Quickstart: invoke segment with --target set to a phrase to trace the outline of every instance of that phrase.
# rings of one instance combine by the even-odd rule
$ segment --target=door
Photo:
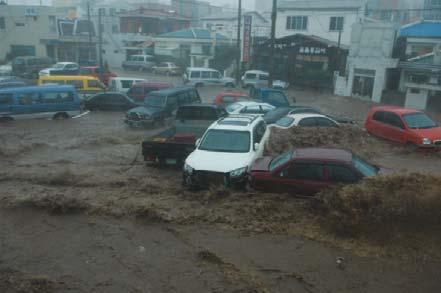
[[[287,166],[276,175],[276,181],[274,185],[277,192],[285,192],[293,194],[311,195],[315,194],[329,185],[325,179],[324,165],[319,162],[295,162]]]
[[[383,127],[384,135],[385,138],[392,141],[400,143],[406,143],[405,138],[405,128],[404,124],[401,119],[397,114],[390,112],[385,112],[385,127]]]

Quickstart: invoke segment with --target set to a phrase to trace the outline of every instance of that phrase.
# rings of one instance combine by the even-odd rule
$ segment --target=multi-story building
[[[188,17],[192,20],[193,25],[197,24],[200,18],[208,15],[212,15],[223,12],[222,8],[218,6],[212,5],[208,1],[186,0],[172,0],[171,5],[174,11],[180,15]]]
[[[313,1],[281,1],[278,5],[278,12],[276,26],[276,37],[278,38],[296,34],[311,35],[319,37],[336,42],[340,40],[341,44],[349,45],[351,37],[352,24],[361,22],[365,15],[366,0],[315,0]]]
[[[55,8],[46,6],[10,5],[1,5],[0,14],[0,60],[11,59],[17,56],[54,56],[54,46],[49,42],[58,40],[57,17]]]
[[[390,22],[400,24],[405,24],[417,21],[422,19],[423,15],[421,11],[425,0],[368,0],[367,5],[367,11],[366,13],[367,17],[384,22]]]
[[[441,20],[441,0],[425,0],[424,7],[424,19],[427,20]]]
[[[200,19],[200,26],[209,30],[213,30],[226,36],[230,39],[237,39],[238,16],[236,12],[225,12],[212,15],[209,15]],[[255,11],[250,12],[244,12],[243,17],[250,16],[252,17],[251,38],[268,38],[270,35],[271,26],[270,21],[265,18],[259,13]],[[242,18],[241,27],[241,32],[243,32],[244,21]]]

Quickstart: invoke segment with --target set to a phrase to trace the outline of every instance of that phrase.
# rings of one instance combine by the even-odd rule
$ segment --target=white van
[[[264,71],[258,70],[248,70],[250,71],[246,71],[242,77],[241,81],[242,85],[243,88],[258,87],[268,87],[269,73]],[[285,90],[289,87],[289,83],[284,81],[278,80],[274,80],[273,83],[273,88]]]
[[[194,67],[192,68],[187,68],[183,76],[183,80],[184,84],[195,86],[197,87],[209,85],[216,85],[228,87],[235,87],[235,80],[232,78],[225,77],[218,71],[214,69],[206,68],[198,68]]]
[[[155,60],[153,56],[149,55],[131,55],[127,60],[122,63],[122,68],[125,70],[133,70],[146,71],[151,70],[154,65],[155,67]]]
[[[141,82],[147,82],[147,80],[145,79],[126,77],[111,77],[109,80],[108,86],[108,90],[112,92],[116,92],[127,93],[132,86],[133,84]]]

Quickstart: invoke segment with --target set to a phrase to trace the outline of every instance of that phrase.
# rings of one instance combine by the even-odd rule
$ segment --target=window
[[[411,88],[410,91],[410,93],[415,94],[419,94],[420,92],[420,90],[415,88]]]
[[[340,183],[353,183],[357,182],[359,178],[358,177],[351,169],[345,166],[341,165],[328,165],[327,168],[328,168],[328,172],[329,180],[333,182]]]
[[[332,31],[343,31],[344,21],[344,17],[331,17],[330,19],[330,23],[329,30]]]
[[[0,17],[0,30],[5,30],[6,28],[5,19],[4,17]]]
[[[259,78],[259,80],[267,81],[269,78],[269,76],[267,75],[260,75]]]
[[[315,127],[317,126],[316,119],[311,117],[312,118],[305,118],[301,120],[298,124],[299,126],[304,127]]]
[[[196,90],[192,90],[188,92],[189,96],[190,96],[191,102],[200,101],[200,98],[198,92]]]
[[[284,105],[288,104],[285,95],[279,92],[271,92],[269,93],[268,94],[268,100],[270,104],[283,105]]]
[[[288,117],[284,117],[282,118],[275,123],[277,125],[283,127],[288,127],[292,125],[292,124],[295,120],[292,118]]]
[[[308,17],[306,16],[289,16],[287,17],[287,21],[286,28],[289,30],[307,30],[308,21]]]
[[[239,153],[248,153],[250,149],[250,132],[246,131],[220,130],[212,129],[207,132],[202,141],[199,148],[201,150],[216,152]]]
[[[60,103],[71,102],[74,100],[73,93],[71,92],[62,92],[56,93],[43,93],[41,96],[41,102],[44,103]]]
[[[261,105],[261,113],[266,113],[274,109],[274,107],[267,105]]]
[[[209,79],[210,77],[210,72],[206,71],[203,71],[202,74],[202,79]]]
[[[241,113],[250,114],[260,114],[260,107],[257,105],[253,105],[255,106],[249,106],[244,108],[240,111]]]
[[[266,126],[264,122],[260,122],[254,129],[253,133],[254,143],[260,143],[266,130]]]
[[[92,70],[89,68],[81,68],[80,71],[80,75],[88,75],[93,74]]]
[[[101,87],[99,82],[96,80],[88,80],[88,87],[93,88],[99,88]]]
[[[18,96],[19,104],[22,105],[31,105],[43,103],[43,101],[41,95],[38,93],[27,93],[23,94],[19,94]]]
[[[321,117],[317,117],[315,118],[316,122],[316,125],[319,127],[337,127],[338,125],[331,120],[326,118]]]
[[[192,102],[190,100],[190,99],[189,95],[186,93],[180,93],[178,96],[178,102],[180,105],[188,103]]]
[[[200,78],[201,76],[201,72],[199,71],[192,71],[190,75],[190,78]]]
[[[0,105],[8,105],[13,104],[13,95],[11,94],[0,94]]]
[[[384,119],[385,113],[386,112],[377,111],[379,112],[375,112],[373,116],[373,120],[380,122],[385,122],[385,117]]]
[[[119,33],[119,30],[118,25],[114,24],[112,26],[112,32],[115,33]]]
[[[15,25],[17,27],[24,27],[25,25],[25,23],[20,22],[16,22]]]
[[[111,16],[115,16],[116,14],[116,9],[115,8],[111,8],[109,9],[109,13]]]
[[[121,83],[121,87],[125,89],[129,89],[132,85],[133,84],[133,80],[121,80],[120,83]],[[114,83],[115,83],[115,81],[111,81]]]
[[[52,33],[57,33],[56,22],[56,17],[54,16],[48,16],[49,24],[49,32]]]
[[[211,72],[211,78],[214,79],[220,79],[220,73],[218,72]]]
[[[167,103],[166,101],[168,107],[170,108],[168,109],[173,109],[177,108],[178,104],[178,99],[177,95],[170,95],[172,96],[168,96],[167,101]]]
[[[248,73],[247,75],[246,73],[245,79],[255,80],[257,76],[256,74],[252,74]]]
[[[83,89],[83,81],[79,80],[67,80],[66,83],[67,85],[71,85],[75,87],[77,89]]]
[[[72,70],[78,69],[78,66],[74,64],[69,64],[67,65],[66,65],[65,69]]]
[[[280,173],[280,177],[288,179],[304,180],[317,181],[324,181],[324,169],[323,165],[314,163],[297,163],[290,166],[284,170]]]
[[[385,123],[386,123],[392,126],[399,128],[404,129],[404,125],[401,119],[398,115],[394,114],[395,113],[386,112],[385,115],[384,120],[385,118]]]

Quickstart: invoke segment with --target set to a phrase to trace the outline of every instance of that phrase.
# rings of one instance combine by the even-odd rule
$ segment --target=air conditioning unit
[[[25,11],[25,16],[28,17],[34,17],[38,16],[38,12],[36,8],[26,8]]]

